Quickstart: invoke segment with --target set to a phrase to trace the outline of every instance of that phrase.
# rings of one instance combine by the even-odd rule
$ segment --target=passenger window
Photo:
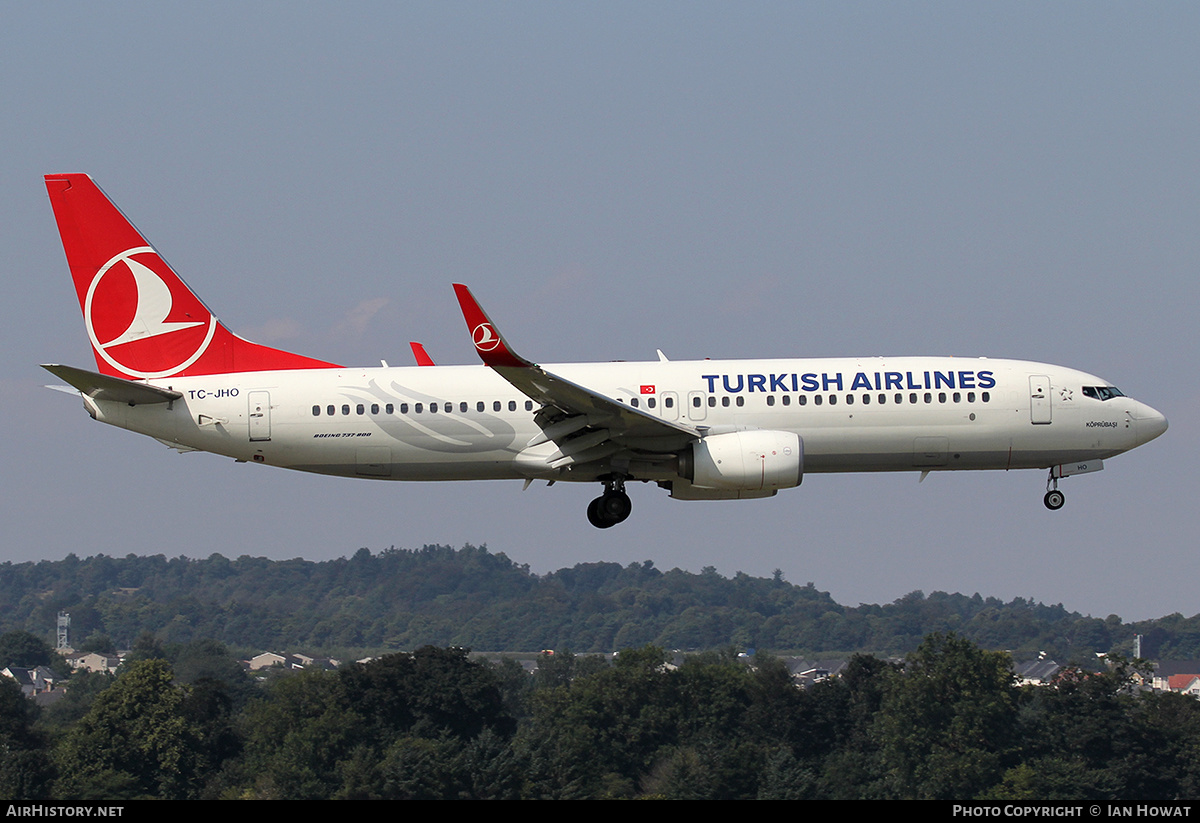
[[[320,405],[313,405],[312,410],[313,416],[320,416]]]
[[[333,405],[329,405],[328,407],[327,405],[327,414],[332,417],[335,413],[335,408]]]
[[[464,413],[468,411],[468,405],[466,401],[460,403],[460,412]]]
[[[744,397],[739,395],[736,399],[736,405],[739,407],[744,406]]]
[[[476,411],[481,413],[485,411],[485,403],[482,401],[478,401],[476,405]]]
[[[656,400],[653,396],[647,399],[647,407],[651,409],[656,408]]]
[[[365,408],[364,404],[356,404],[356,413],[359,415],[363,415],[365,412]]]
[[[772,395],[767,395],[766,402],[767,406],[775,406],[775,397]]]
[[[342,414],[345,415],[349,415],[350,413],[350,406],[347,404],[342,406]]]
[[[418,402],[414,404],[414,413],[419,414],[423,412],[423,404]]]
[[[385,407],[385,413],[389,415],[393,414],[395,409],[394,404],[388,403]]]
[[[511,412],[517,410],[517,404],[515,400],[510,400],[508,404],[508,410]]]
[[[721,403],[723,407],[730,407],[730,399],[728,395],[721,397]]]
[[[500,412],[502,408],[501,401],[493,401],[493,412]]]
[[[807,404],[807,395],[799,395],[797,401],[798,405],[803,406]]]

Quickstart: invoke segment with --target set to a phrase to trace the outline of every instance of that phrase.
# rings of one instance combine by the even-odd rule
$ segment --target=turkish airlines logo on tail
[[[501,342],[499,337],[490,323],[484,323],[475,327],[472,333],[472,337],[475,347],[482,352],[488,352],[497,348]]]
[[[85,322],[90,339],[98,355],[117,370],[135,377],[150,379],[173,375],[193,364],[207,349],[216,329],[217,320],[184,285],[152,248],[146,246],[129,249],[115,256],[100,268],[90,283],[84,305]]]

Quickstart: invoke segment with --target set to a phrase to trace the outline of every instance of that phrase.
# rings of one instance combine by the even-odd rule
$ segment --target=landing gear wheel
[[[632,504],[627,494],[622,491],[608,491],[599,499],[600,503],[599,508],[603,513],[605,519],[610,520],[613,524],[623,522],[631,514]]]
[[[1060,491],[1055,489],[1047,492],[1044,498],[1044,503],[1047,508],[1053,511],[1061,509],[1065,502],[1065,495]]]
[[[632,506],[629,496],[622,491],[608,490],[602,495],[590,502],[587,511],[587,516],[590,523],[597,528],[609,528],[627,519],[631,511]]]
[[[614,523],[605,520],[600,510],[600,506],[603,501],[603,497],[598,497],[589,503],[587,510],[587,517],[589,521],[594,527],[604,529],[612,526]]]

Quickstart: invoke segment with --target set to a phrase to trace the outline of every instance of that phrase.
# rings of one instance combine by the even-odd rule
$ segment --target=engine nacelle
[[[671,499],[690,501],[736,500],[757,499],[773,497],[777,494],[777,490],[773,489],[765,490],[739,490],[700,488],[693,485],[683,478],[677,478],[670,481],[659,481],[658,485],[669,490]]]
[[[680,475],[698,488],[750,491],[783,489],[800,485],[803,475],[803,440],[793,432],[766,430],[749,430],[710,435],[694,443],[680,455]]]

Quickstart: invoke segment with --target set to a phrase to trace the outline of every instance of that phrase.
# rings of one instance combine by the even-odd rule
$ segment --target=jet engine
[[[771,430],[748,430],[709,435],[693,443],[679,457],[680,475],[698,488],[745,491],[776,490],[800,485],[803,475],[803,441],[796,433]]]

